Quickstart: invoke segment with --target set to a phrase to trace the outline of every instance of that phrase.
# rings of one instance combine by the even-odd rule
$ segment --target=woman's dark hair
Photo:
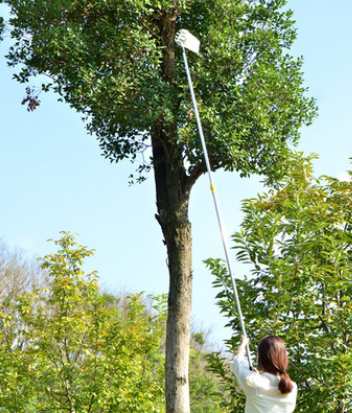
[[[293,385],[291,380],[289,376],[286,371],[288,367],[288,358],[287,354],[286,347],[282,339],[276,336],[265,336],[260,342],[258,346],[258,364],[261,370],[275,375],[279,374],[280,378],[278,386],[279,389],[282,394],[290,393],[293,389]]]

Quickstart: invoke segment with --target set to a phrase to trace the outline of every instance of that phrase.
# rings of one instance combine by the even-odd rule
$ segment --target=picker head
[[[193,52],[197,54],[199,54],[199,49],[200,41],[187,30],[185,29],[180,29],[182,30],[178,31],[175,37],[175,41],[178,43],[182,43],[183,46]]]

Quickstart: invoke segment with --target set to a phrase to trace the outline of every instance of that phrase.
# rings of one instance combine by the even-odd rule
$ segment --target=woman
[[[246,396],[246,402],[245,413],[293,413],[296,404],[297,392],[297,387],[296,383],[292,382],[286,371],[288,364],[288,359],[285,345],[281,338],[274,336],[267,336],[260,341],[258,348],[258,366],[262,371],[261,375],[256,371],[253,372],[249,370],[248,362],[245,355],[246,347],[249,343],[249,339],[241,335],[241,343],[236,356],[230,364],[230,369],[237,379]]]

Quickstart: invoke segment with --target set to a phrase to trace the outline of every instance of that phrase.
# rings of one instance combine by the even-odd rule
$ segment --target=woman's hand
[[[250,341],[248,337],[246,337],[243,335],[241,335],[240,344],[239,349],[238,347],[237,353],[238,355],[244,353],[246,350],[247,345],[249,345]]]

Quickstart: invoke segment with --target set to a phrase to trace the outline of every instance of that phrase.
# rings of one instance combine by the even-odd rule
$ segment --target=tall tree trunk
[[[157,218],[161,226],[167,251],[169,275],[169,291],[166,342],[165,386],[166,390],[166,413],[190,413],[188,373],[191,314],[192,286],[192,248],[191,227],[188,217],[188,211],[190,192],[192,186],[200,174],[201,170],[189,177],[183,165],[182,150],[178,146],[176,138],[177,123],[160,119],[159,124],[151,131],[158,214]],[[177,96],[179,92],[174,76],[176,20],[180,12],[176,6],[164,10],[160,23],[160,27],[163,49],[163,57],[161,65],[161,70],[164,81],[170,84],[175,93],[172,99],[175,114],[177,113],[179,104]]]
[[[176,210],[171,209],[165,212],[164,221],[162,225],[167,247],[169,270],[169,294],[167,328],[166,347],[166,362],[165,366],[166,382],[166,399],[167,413],[186,413],[190,412],[189,401],[188,366],[189,362],[189,347],[191,316],[192,284],[192,278],[191,255],[192,251],[191,228],[187,218],[188,202],[188,198],[179,201],[183,204]],[[174,187],[173,192],[179,189]]]
[[[165,367],[166,401],[167,413],[190,413],[189,403],[188,368],[189,354],[189,342],[191,315],[192,283],[191,250],[192,246],[191,227],[188,218],[188,210],[190,190],[189,181],[182,165],[172,167],[168,161],[164,143],[168,139],[164,136],[160,136],[154,133],[153,142],[154,164],[158,214],[157,218],[161,226],[167,250],[169,274],[169,289],[168,314],[166,340],[166,363]]]

